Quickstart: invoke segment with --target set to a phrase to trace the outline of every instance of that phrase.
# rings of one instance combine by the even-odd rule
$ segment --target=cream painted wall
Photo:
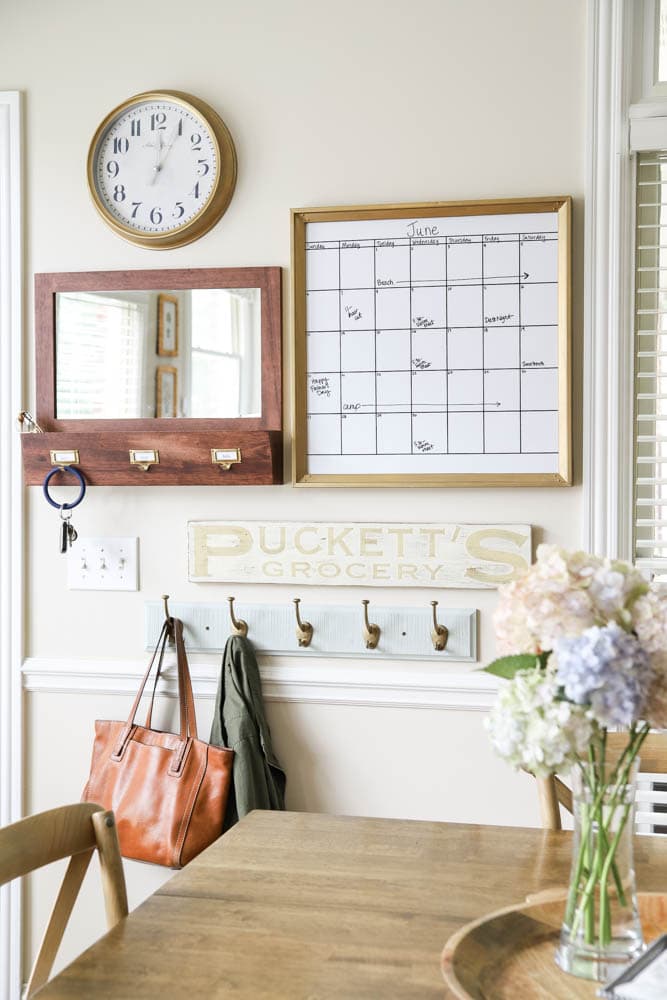
[[[170,0],[117,0],[112,8],[66,0],[50,6],[38,0],[4,0],[0,6],[0,86],[25,93],[27,316],[31,316],[33,272],[123,268],[272,265],[284,266],[286,357],[289,364],[289,208],[303,206],[570,194],[574,195],[574,463],[579,478],[584,150],[585,5],[579,0],[466,0],[337,0],[246,0],[234,4],[211,0],[185,6]],[[56,550],[57,517],[34,487],[28,493],[28,656],[139,659],[143,656],[143,604],[166,591],[178,600],[223,601],[226,587],[187,583],[186,520],[199,517],[413,521],[514,521],[534,524],[536,539],[576,545],[580,539],[581,489],[297,491],[288,485],[271,488],[92,489],[73,521],[82,535],[139,535],[141,556],[140,593],[68,592],[64,560]],[[273,703],[269,715],[290,777],[289,803],[292,808],[484,822],[536,823],[533,787],[493,758],[481,728],[482,713]],[[191,91],[217,107],[234,136],[239,158],[239,182],[229,210],[214,231],[190,247],[154,253],[125,244],[99,221],[86,192],[85,165],[88,143],[100,119],[119,102],[140,91],[160,87]],[[40,809],[78,796],[87,765],[94,717],[125,714],[124,698],[37,694],[26,699],[26,809]],[[492,658],[493,591],[445,591],[437,595],[443,604],[480,607],[480,660]],[[369,593],[378,603],[427,604],[432,592],[394,589]],[[289,601],[292,589],[237,587],[238,600]],[[362,598],[359,590],[309,588],[302,598],[345,603]],[[155,887],[156,872],[133,865],[128,878],[135,900]],[[87,940],[90,926],[75,933],[73,952]],[[32,328],[26,329],[26,353],[31,365]],[[203,732],[210,704],[199,703]],[[26,403],[33,403],[33,387],[26,387]]]

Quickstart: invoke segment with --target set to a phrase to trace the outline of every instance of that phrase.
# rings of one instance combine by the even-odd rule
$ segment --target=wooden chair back
[[[76,803],[31,816],[0,830],[0,886],[58,860],[69,857],[69,863],[27,985],[24,1000],[30,997],[47,981],[81,885],[94,851],[98,850],[107,921],[109,929],[128,913],[127,895],[114,817],[113,813],[93,803]]]
[[[544,829],[555,830],[562,830],[560,805],[572,814],[573,808],[571,791],[557,775],[546,778],[537,778],[541,822]],[[645,739],[640,750],[640,773],[667,774],[667,733],[651,733]],[[627,732],[607,734],[607,750],[610,755],[621,754],[627,742]]]

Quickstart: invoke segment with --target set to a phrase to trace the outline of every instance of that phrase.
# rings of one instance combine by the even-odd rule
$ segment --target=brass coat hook
[[[379,640],[381,631],[379,626],[374,623],[369,623],[368,612],[368,608],[369,600],[365,599],[361,601],[364,608],[364,639],[366,648],[373,649],[377,647]]]
[[[296,619],[297,623],[296,634],[299,646],[306,647],[310,645],[313,635],[313,626],[308,622],[303,622],[300,617],[300,613],[299,609],[300,599],[296,598],[292,600],[295,606]]]
[[[164,606],[165,619],[167,623],[167,632],[169,645],[174,645],[175,639],[173,629],[170,623],[171,615],[168,604],[169,596],[168,594],[163,594],[162,598]]]
[[[233,596],[229,596],[228,598],[231,623],[232,627],[232,634],[244,637],[246,637],[248,632],[248,624],[242,619],[236,620],[234,613],[234,607],[233,607],[235,598]]]
[[[441,651],[445,649],[447,644],[449,632],[447,628],[437,622],[436,609],[438,605],[438,601],[432,600],[431,603],[433,611],[433,628],[431,632],[431,637],[435,651]]]

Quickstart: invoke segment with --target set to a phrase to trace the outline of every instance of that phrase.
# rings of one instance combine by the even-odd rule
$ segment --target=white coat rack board
[[[506,200],[293,211],[293,256],[296,360],[294,480],[299,486],[400,485],[467,486],[570,485],[570,197]]]

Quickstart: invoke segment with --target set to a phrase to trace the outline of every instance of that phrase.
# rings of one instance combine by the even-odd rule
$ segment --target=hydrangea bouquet
[[[501,757],[539,777],[571,770],[575,794],[575,851],[558,961],[566,970],[596,979],[611,966],[601,960],[626,961],[643,946],[637,915],[631,852],[634,791],[632,784],[642,743],[651,728],[667,728],[667,591],[662,593],[629,564],[541,544],[534,564],[518,579],[500,588],[500,601],[494,617],[499,658],[484,669],[510,682],[502,689],[487,722],[492,742]],[[622,752],[612,759],[607,749],[607,731],[620,730],[628,734]]]

